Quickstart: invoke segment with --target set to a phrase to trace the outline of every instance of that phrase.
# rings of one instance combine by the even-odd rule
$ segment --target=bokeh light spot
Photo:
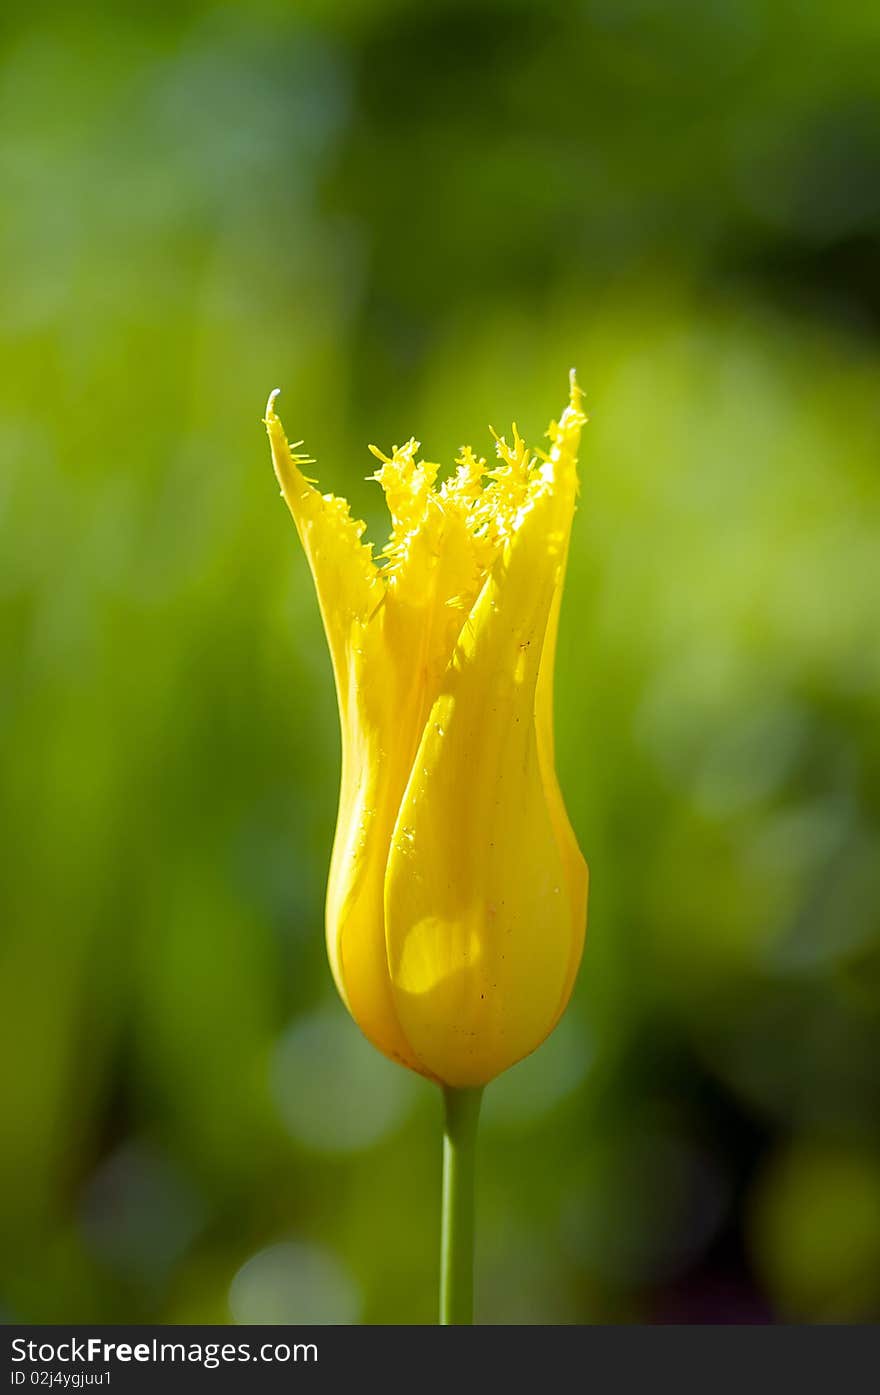
[[[288,1132],[297,1143],[318,1153],[349,1154],[371,1147],[401,1124],[413,1104],[419,1087],[415,1077],[382,1057],[365,1039],[341,1008],[330,1008],[296,1020],[280,1038],[271,1064],[271,1087],[276,1106]]]
[[[233,1277],[229,1293],[229,1308],[234,1321],[239,1324],[288,1324],[305,1325],[352,1324],[358,1321],[361,1305],[361,1296],[356,1282],[338,1258],[329,1251],[315,1245],[298,1242],[282,1242],[263,1249],[246,1262]]]

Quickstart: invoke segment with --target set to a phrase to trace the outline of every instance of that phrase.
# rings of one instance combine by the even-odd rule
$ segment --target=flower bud
[[[554,767],[553,673],[560,604],[577,487],[576,457],[584,416],[573,374],[570,401],[559,422],[550,424],[550,452],[530,452],[514,427],[511,445],[497,437],[494,469],[464,447],[455,473],[438,486],[438,467],[418,459],[415,439],[385,455],[372,447],[392,521],[391,538],[377,562],[345,500],[320,493],[301,471],[310,462],[290,449],[271,397],[266,416],[274,466],[313,573],[334,669],[342,734],[341,793],[325,910],[329,960],[341,997],[367,1037],[388,1056],[448,1086],[481,1086],[536,1048],[555,1026],[570,997],[583,947],[589,874],[566,814]]]

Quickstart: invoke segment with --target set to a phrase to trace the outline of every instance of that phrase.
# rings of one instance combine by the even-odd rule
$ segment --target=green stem
[[[483,1088],[460,1088],[444,1087],[445,1116],[444,1120],[441,1238],[440,1325],[469,1325],[473,1324],[474,1189],[476,1138]]]

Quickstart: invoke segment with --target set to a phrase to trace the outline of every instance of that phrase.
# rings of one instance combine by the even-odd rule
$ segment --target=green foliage
[[[339,772],[333,687],[308,573],[272,477],[260,417],[269,389],[281,384],[284,422],[315,454],[323,483],[350,497],[378,541],[385,526],[366,448],[417,436],[433,460],[516,419],[527,440],[561,407],[574,362],[591,411],[558,660],[558,740],[561,781],[593,874],[590,933],[575,1001],[557,1039],[486,1092],[477,1315],[492,1321],[861,1319],[880,1313],[880,647],[880,298],[880,10],[849,0],[826,8],[727,0],[436,3],[368,0],[183,6],[8,11],[0,45],[0,250],[6,279],[0,317],[0,553],[2,923],[0,927],[0,1305],[16,1321],[432,1320],[435,1301],[440,1099],[365,1047],[331,990],[320,923]]]

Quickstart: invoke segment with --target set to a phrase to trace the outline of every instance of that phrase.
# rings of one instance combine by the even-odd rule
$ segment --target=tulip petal
[[[548,808],[561,854],[575,932],[572,937],[568,967],[562,998],[552,1026],[556,1025],[568,1002],[580,964],[586,927],[589,883],[589,871],[567,814],[556,771],[553,713],[555,663],[559,621],[567,560],[568,542],[566,538],[562,563],[549,618],[536,689],[535,714],[539,758]],[[582,395],[572,370],[570,403],[559,424],[549,432],[553,443],[551,458],[560,470],[575,469],[581,430],[586,421],[582,405]]]
[[[558,789],[547,785],[547,759],[553,754],[546,676],[542,684],[540,734],[536,720],[537,691],[546,641],[553,645],[554,608],[561,583],[575,493],[574,449],[581,422],[573,412],[519,515],[516,526],[466,622],[426,724],[394,830],[385,880],[385,929],[389,971],[398,1019],[412,1051],[428,1072],[455,1086],[480,1085],[535,1048],[551,1029],[565,1003],[584,928],[572,918],[576,872],[560,833],[564,810]]]
[[[378,849],[383,826],[393,824],[393,814],[384,812],[383,803],[396,798],[382,777],[384,732],[378,716],[365,712],[364,694],[370,690],[379,714],[383,708],[382,675],[387,675],[381,644],[381,634],[374,622],[385,598],[385,587],[369,547],[361,542],[364,525],[352,519],[346,500],[320,493],[301,471],[307,459],[292,452],[274,408],[275,392],[269,399],[265,418],[276,473],[312,571],[333,664],[342,733],[342,767],[339,811],[328,887],[326,921],[328,956],[340,996],[365,1032],[383,1052],[416,1070],[420,1069],[400,1030],[387,976],[382,915],[382,872],[386,851]]]
[[[274,409],[277,388],[269,397],[265,418],[275,472],[284,498],[292,515],[312,572],[335,672],[340,702],[346,699],[349,686],[348,660],[353,641],[352,628],[364,624],[382,598],[383,588],[378,569],[373,560],[371,546],[360,541],[366,525],[352,518],[347,501],[330,494],[322,495],[302,472],[301,466],[310,463],[309,457],[296,455],[290,447],[281,422]]]

